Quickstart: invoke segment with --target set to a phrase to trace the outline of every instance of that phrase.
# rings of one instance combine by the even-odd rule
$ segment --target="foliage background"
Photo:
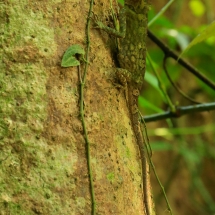
[[[214,185],[215,175],[214,167],[215,151],[214,140],[215,128],[214,124],[215,114],[212,110],[211,112],[195,113],[176,119],[150,123],[147,124],[150,141],[153,152],[153,160],[158,174],[166,190],[174,214],[214,214],[215,210],[215,192]],[[165,13],[157,19],[155,23],[149,28],[154,34],[171,48],[180,54],[195,37],[209,24],[215,19],[215,2],[211,0],[185,0],[175,0]],[[203,103],[214,101],[214,91],[207,86],[179,65],[174,61],[168,59],[167,68],[172,78],[183,91],[191,97]],[[215,37],[211,37],[193,47],[182,56],[191,63],[211,80],[215,81],[214,69],[215,55]],[[153,113],[157,113],[169,109],[159,89],[155,76],[148,65],[145,79],[146,83],[140,101],[140,105],[145,116]],[[192,104],[182,97],[171,85],[166,77],[162,67],[163,59],[164,55],[158,47],[149,40],[148,43],[148,51],[154,63],[155,68],[162,78],[162,80],[172,101],[175,105],[184,106]],[[158,214],[167,214],[165,202],[158,185],[153,177],[153,184],[154,192]],[[159,1],[152,0],[152,8],[149,13],[149,21],[167,4],[167,0]]]

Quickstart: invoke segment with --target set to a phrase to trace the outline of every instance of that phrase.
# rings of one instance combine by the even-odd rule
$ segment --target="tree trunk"
[[[91,199],[88,174],[86,151],[86,144],[79,112],[80,94],[80,84],[77,67],[62,68],[60,65],[63,54],[68,47],[74,44],[80,44],[84,49],[86,45],[86,24],[89,8],[89,1],[21,1],[4,0],[0,5],[1,11],[1,54],[2,58],[0,78],[0,109],[1,113],[0,124],[1,151],[0,156],[1,163],[0,174],[0,189],[1,195],[0,214],[24,215],[39,214],[47,215],[72,214],[91,214]],[[92,163],[92,171],[96,205],[96,214],[131,214],[143,214],[141,163],[133,132],[130,123],[129,114],[124,95],[114,85],[114,66],[108,42],[109,35],[91,27],[90,32],[91,41],[88,72],[84,95],[84,105],[86,126],[90,143],[90,152]],[[109,18],[110,10],[109,1],[95,1],[94,12],[104,21]],[[84,66],[80,66],[81,72]]]

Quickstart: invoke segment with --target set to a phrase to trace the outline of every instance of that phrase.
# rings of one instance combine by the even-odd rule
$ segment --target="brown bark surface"
[[[1,196],[0,214],[26,215],[37,214],[49,215],[60,214],[90,214],[91,208],[85,142],[82,126],[79,115],[80,84],[77,67],[63,68],[60,65],[63,54],[68,47],[74,44],[79,44],[85,49],[85,30],[90,1],[22,1],[5,1],[0,5],[2,9],[1,24],[4,29],[2,47],[1,97],[1,155],[0,185]],[[134,140],[124,94],[114,86],[114,65],[110,51],[109,36],[91,27],[90,31],[91,41],[90,58],[84,97],[85,109],[85,119],[90,142],[93,177],[95,192],[97,214],[136,214],[143,214],[140,159],[137,147]],[[100,15],[103,21],[109,20],[110,9],[108,1],[95,1],[94,8],[94,13]],[[83,65],[80,70],[83,72]]]

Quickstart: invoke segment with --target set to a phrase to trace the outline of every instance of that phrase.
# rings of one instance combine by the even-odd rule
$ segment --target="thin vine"
[[[161,189],[167,205],[168,210],[171,215],[173,215],[173,213],[169,202],[165,191],[164,187],[161,182],[158,175],[157,174],[154,164],[151,158],[151,147],[149,141],[149,139],[146,126],[145,122],[140,112],[142,127],[141,125],[142,134],[144,138],[144,141],[146,145],[145,148],[146,148],[147,156],[150,166],[151,167],[154,174],[156,178],[157,182],[158,182]]]
[[[94,0],[91,0],[90,2],[90,6],[87,19],[86,30],[86,46],[85,65],[83,74],[83,78],[80,73],[80,67],[79,69],[80,89],[80,115],[84,133],[84,137],[86,142],[86,150],[87,162],[89,177],[89,181],[91,200],[91,205],[92,209],[91,214],[94,215],[96,214],[96,206],[94,189],[93,180],[92,170],[91,166],[90,147],[90,143],[88,137],[87,130],[84,117],[84,90],[86,79],[87,72],[89,61],[90,41],[89,30],[90,32],[90,25],[93,8],[93,6]]]

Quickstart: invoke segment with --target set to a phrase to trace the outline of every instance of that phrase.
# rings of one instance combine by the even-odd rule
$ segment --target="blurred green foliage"
[[[214,143],[206,140],[213,139],[215,131],[215,125],[201,114],[197,114],[183,117],[183,120],[180,119],[168,120],[159,123],[157,128],[150,128],[148,124],[148,134],[151,140],[150,142],[152,149],[156,154],[163,153],[172,154],[171,164],[165,174],[167,178],[162,182],[165,188],[167,193],[174,182],[174,176],[184,168],[189,172],[190,179],[187,192],[190,193],[189,202],[184,203],[196,209],[194,214],[215,214],[215,202],[213,198],[215,194],[211,188],[207,187],[204,181],[210,174],[203,176],[204,166],[205,161],[215,162],[215,148]],[[167,9],[167,13],[158,17],[149,28],[153,33],[169,47],[174,50],[179,54],[183,53],[182,58],[189,62],[203,74],[211,80],[215,82],[214,68],[215,66],[215,22],[212,22],[211,17],[215,17],[215,12],[211,12],[209,7],[204,3],[209,1],[192,0],[186,1],[175,0],[170,9]],[[177,83],[192,97],[201,98],[203,102],[213,102],[215,93],[212,89],[192,75],[188,75],[191,79],[183,80],[189,72],[173,60],[169,59],[167,63],[167,69],[173,81]],[[140,108],[144,115],[148,115],[168,110],[169,108],[159,88],[156,78],[147,60],[145,79],[145,86],[139,101]],[[189,105],[190,103],[182,98],[174,89],[167,78],[163,69],[163,63],[164,53],[152,42],[148,40],[147,50],[153,62],[154,69],[159,73],[167,92],[175,105]],[[191,23],[186,24],[182,22],[180,13],[186,17],[193,16],[197,19],[205,20],[204,22],[200,21],[198,27],[193,27]],[[152,2],[152,6],[148,16],[150,22],[157,14]],[[184,4],[188,4],[188,11],[181,13]],[[200,127],[197,119],[195,118],[199,116],[200,120],[203,120]],[[211,110],[210,115],[214,119],[214,114]],[[156,202],[159,206],[159,195]],[[181,214],[176,212],[173,207],[174,214]],[[183,162],[183,168],[179,165]],[[214,168],[209,171],[215,171]]]
[[[215,81],[214,69],[215,55],[214,56],[215,48],[215,21],[209,25],[204,24],[199,26],[198,28],[194,28],[191,26],[181,24],[178,28],[175,22],[178,20],[173,21],[164,15],[162,15],[155,21],[149,29],[160,39],[172,49],[177,51],[179,55],[186,49],[186,53],[183,53],[183,57],[189,62],[193,62],[194,66],[200,70],[203,74],[207,76],[210,80]],[[147,86],[142,95],[144,99],[153,104],[158,105],[160,109],[163,104],[163,99],[160,93],[155,96],[151,96],[156,92],[155,89],[159,91],[158,85],[157,87],[156,83],[154,74],[151,72],[149,64],[147,62],[147,69],[145,79],[147,83]],[[148,41],[148,51],[153,61],[155,68],[160,74],[163,83],[168,91],[172,91],[172,87],[164,72],[162,67],[164,54],[157,46]],[[188,72],[174,61],[172,60],[168,60],[168,65],[167,67],[172,79],[176,82],[182,77],[184,72]],[[207,99],[207,101],[213,100],[214,95],[214,91],[207,86],[202,82],[193,76],[193,80],[197,83],[195,89],[187,89],[190,90],[204,92]],[[156,15],[153,4],[148,16],[149,21],[155,17]],[[196,1],[190,1],[189,6],[190,4],[191,12],[193,11],[192,5],[198,4],[198,8],[205,5]],[[155,108],[151,109],[148,105],[144,110],[144,113],[147,114],[154,113]],[[144,103],[140,103],[140,107],[144,107],[147,105]],[[175,101],[176,104],[179,101]]]
[[[189,2],[189,6],[191,10],[191,11],[195,16],[200,17],[203,15],[204,15],[206,9],[204,3],[203,5],[202,1],[198,0],[190,0]]]

